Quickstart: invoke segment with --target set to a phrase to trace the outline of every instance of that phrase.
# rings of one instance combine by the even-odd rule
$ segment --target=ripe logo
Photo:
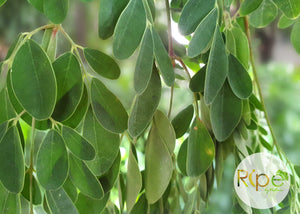
[[[285,198],[289,190],[290,184],[290,179],[287,168],[281,160],[274,156],[266,153],[256,153],[245,158],[238,166],[235,172],[234,180],[234,184],[235,190],[239,198],[246,204],[251,207],[259,209],[265,209],[276,206],[278,204]]]

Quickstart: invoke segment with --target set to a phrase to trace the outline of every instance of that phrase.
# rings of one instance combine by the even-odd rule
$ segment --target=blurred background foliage
[[[254,34],[254,41],[253,42],[259,77],[268,112],[277,138],[280,145],[291,161],[296,165],[300,165],[300,158],[299,154],[300,148],[300,57],[293,48],[290,42],[290,35],[291,27],[280,31],[277,27],[277,19],[271,25],[266,28],[257,30]],[[112,56],[112,39],[104,40],[99,39],[98,34],[98,17],[99,1],[93,1],[89,3],[84,3],[78,0],[74,0],[70,2],[68,15],[63,25],[66,30],[72,37],[75,42],[83,46],[90,47],[101,50]],[[19,33],[30,31],[42,25],[48,24],[47,18],[30,5],[26,0],[8,0],[5,5],[0,8],[0,61],[4,60],[7,50]],[[205,213],[231,213],[234,202],[233,177],[235,167],[234,156],[229,156],[226,161],[223,179],[219,187],[215,187],[210,198],[210,206],[205,209]],[[109,81],[108,87],[120,98],[126,109],[130,109],[134,95],[133,80],[133,72],[137,55],[135,54],[127,60],[123,61],[117,61],[122,69],[120,78],[115,81]],[[189,90],[187,81],[177,79],[176,82],[179,87],[175,88],[172,116],[174,117],[178,112],[192,102],[192,94]],[[162,29],[166,30],[166,22],[164,8],[164,1],[157,0],[156,5],[158,9],[157,14],[158,21],[161,25]],[[170,89],[164,86],[161,101],[159,108],[166,113],[168,108],[169,102]],[[121,171],[126,172],[125,163],[129,143],[123,140],[121,148],[123,162]],[[61,39],[58,44],[58,54],[62,53],[70,48],[67,42]],[[141,170],[143,167],[143,155],[138,154],[141,165]],[[176,32],[173,36],[180,42],[185,42],[182,40]],[[42,33],[35,37],[36,41],[41,41],[42,37]],[[138,143],[138,150],[143,150],[143,142]],[[117,200],[117,190],[113,190],[113,194]],[[179,74],[186,78],[184,73]],[[172,27],[176,28],[175,23]],[[108,80],[103,79],[104,82]]]

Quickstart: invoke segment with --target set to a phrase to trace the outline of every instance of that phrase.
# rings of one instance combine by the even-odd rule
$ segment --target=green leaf
[[[155,7],[154,0],[142,0],[144,7],[146,15],[148,21],[152,24],[154,23],[155,13]]]
[[[186,176],[187,174],[186,166],[187,158],[188,139],[188,138],[181,144],[178,154],[177,159],[177,163],[178,167],[180,170],[182,174]]]
[[[95,49],[88,48],[84,48],[84,56],[88,63],[95,72],[104,77],[110,79],[115,79],[119,78],[120,74],[120,69],[118,65],[113,58],[107,55],[106,54]]]
[[[67,120],[63,121],[63,125],[64,124],[72,128],[76,128],[82,120],[84,117],[88,109],[89,104],[88,99],[88,95],[86,87],[84,87],[82,97],[81,95],[81,99],[75,111]]]
[[[41,185],[47,190],[56,189],[63,185],[67,177],[69,168],[68,154],[65,145],[64,141],[60,134],[55,130],[50,130],[45,137],[40,147],[37,155],[36,166],[36,171],[38,180]]]
[[[44,33],[41,46],[43,49],[47,54],[48,55],[51,62],[55,60],[56,54],[57,42],[57,38],[56,36],[57,30],[53,28],[48,28],[50,29],[46,29]]]
[[[278,25],[278,28],[283,29],[287,28],[296,22],[296,19],[291,19],[287,18],[284,14],[280,17],[277,27]]]
[[[64,141],[66,144],[69,150],[77,157],[82,160],[90,160],[94,159],[95,155],[95,150],[91,144],[74,130],[73,129],[66,126],[63,126],[62,129],[62,134]]]
[[[267,150],[272,151],[273,149],[271,144],[270,146],[270,142],[269,144],[260,134],[259,136],[259,140],[262,146],[266,148]]]
[[[157,61],[158,68],[161,73],[165,83],[167,84],[165,85],[171,86],[174,84],[175,78],[175,74],[173,70],[173,67],[169,56],[165,48],[161,39],[158,34],[155,30],[156,29],[152,28],[152,35],[154,46],[154,52],[156,63]]]
[[[104,193],[108,193],[114,186],[118,177],[120,172],[121,156],[120,152],[119,152],[113,163],[108,171],[99,178],[98,178],[101,184],[104,191]]]
[[[103,197],[104,193],[101,185],[98,180],[92,173],[83,161],[80,160],[71,154],[69,154],[70,168],[69,172],[69,176],[74,185],[80,190],[80,192],[92,198],[99,199]]]
[[[195,75],[194,75],[190,81],[189,85],[189,89],[190,88],[192,92],[199,92],[203,93],[204,91],[205,79],[207,66],[202,67]]]
[[[139,169],[138,163],[134,154],[132,150],[134,149],[132,148],[130,148],[128,160],[127,172],[126,197],[127,210],[130,214],[130,212],[134,206],[138,195],[139,194],[142,187],[142,177],[141,173]],[[130,146],[133,147],[133,145]]]
[[[46,191],[46,197],[47,203],[50,209],[53,214],[79,214],[74,204],[67,194],[66,193],[63,188],[59,188],[58,190],[54,190]]]
[[[117,97],[110,91],[107,88],[100,80],[94,78],[91,82],[91,95],[93,111],[95,112],[95,115],[102,126],[106,129],[112,132],[116,133],[120,133],[124,132],[127,128],[128,117],[127,113],[125,109]]]
[[[53,66],[56,78],[57,84],[57,94],[56,105],[52,116],[55,120],[59,121],[63,121],[69,118],[74,112],[76,108],[80,101],[83,88],[83,84],[80,65],[75,55],[71,52],[67,52],[58,58],[54,61]]]
[[[218,10],[215,8],[204,17],[197,28],[189,44],[188,51],[188,56],[192,58],[197,56],[207,51],[212,40],[215,30],[217,23],[218,14]]]
[[[68,10],[69,4],[69,0],[44,0],[43,3],[43,10],[48,19],[55,24],[59,24],[65,20]]]
[[[219,27],[217,26],[214,34],[214,38],[213,40],[208,63],[207,67],[205,83],[204,96],[206,104],[211,104],[216,97],[218,93],[221,89],[225,81],[226,77],[228,73],[228,58],[226,52],[224,43]]]
[[[250,56],[249,45],[247,37],[243,31],[240,27],[234,26],[231,31],[234,38],[235,46],[235,51],[233,52],[230,51],[240,62],[247,70],[249,67],[249,62]]]
[[[236,44],[234,36],[232,30],[227,30],[227,28],[224,32],[226,40],[226,47],[229,52],[235,56],[236,56]]]
[[[44,0],[27,0],[31,5],[35,7],[38,11],[43,12],[43,8]]]
[[[159,110],[155,114],[152,127],[150,132],[148,138],[145,151],[145,191],[149,204],[153,204],[160,199],[167,188],[169,184],[173,171],[172,156],[175,145],[175,134],[173,129],[167,118]]]
[[[240,7],[239,11],[241,16],[245,16],[256,10],[260,5],[263,1],[264,0],[247,0],[243,1]]]
[[[40,189],[38,184],[34,176],[32,176],[32,203],[35,205],[41,204],[42,202],[42,197]],[[25,178],[24,187],[21,194],[29,201],[30,201],[30,174],[28,173],[26,173]]]
[[[7,130],[8,126],[8,122],[3,122],[5,123],[0,124],[0,143]]]
[[[255,107],[256,108],[261,111],[265,110],[264,109],[262,104],[254,94],[252,94],[249,98],[249,100]]]
[[[187,148],[187,153],[186,168],[188,176],[198,176],[205,172],[212,163],[213,160],[215,155],[215,151],[214,144],[210,135],[208,131],[202,121],[197,117],[194,121],[190,130]]]
[[[194,32],[194,31],[198,25],[203,19],[215,6],[215,0],[205,1],[207,0],[189,0],[185,5],[184,7],[178,23],[180,33],[183,35],[188,35]]]
[[[0,7],[5,4],[5,2],[8,0],[0,0]]]
[[[150,81],[146,89],[142,94],[137,96],[135,99],[131,113],[129,117],[128,127],[130,135],[133,137],[137,137],[138,136],[144,131],[151,120],[155,111],[157,108],[160,100],[161,94],[161,83],[160,78],[157,71],[155,67],[154,67]]]
[[[65,182],[63,186],[63,188],[64,190],[73,202],[76,202],[78,198],[78,194],[77,189],[70,179],[69,177],[68,177]]]
[[[109,38],[113,33],[118,19],[121,13],[129,2],[129,0],[100,0],[100,4],[98,20],[98,34],[100,38],[105,39]]]
[[[296,51],[300,54],[300,39],[299,35],[300,31],[300,21],[298,21],[293,27],[291,34],[291,41]]]
[[[118,21],[114,32],[113,45],[113,52],[115,56],[119,59],[125,59],[132,55],[135,50],[139,44],[142,38],[146,25],[146,15],[142,1],[143,0],[130,0],[130,2],[122,13]]]
[[[11,193],[6,190],[0,182],[0,214],[21,214],[21,210],[20,195],[18,194]]]
[[[176,134],[176,138],[180,138],[181,137],[185,134],[189,127],[192,119],[193,118],[194,110],[193,105],[190,105],[188,106],[176,115],[176,117],[172,120],[172,124],[174,128]]]
[[[111,133],[105,129],[101,126],[96,118],[93,113],[92,108],[89,109],[84,120],[83,127],[83,137],[91,143],[94,148],[96,153],[94,159],[90,161],[86,161],[87,165],[90,169],[96,176],[100,176],[107,172],[110,168],[118,154],[119,150],[120,140],[119,135]]]
[[[9,99],[9,95],[8,94],[7,89],[3,89],[0,93],[0,101],[1,105],[0,112],[0,123],[1,123],[15,117],[16,115],[16,114]]]
[[[300,166],[298,166],[294,165],[294,167],[295,171],[299,178],[300,178]]]
[[[148,204],[146,199],[145,194],[142,194],[139,198],[138,200],[132,209],[133,210],[129,213],[132,214],[136,214],[147,213]]]
[[[102,212],[106,205],[109,198],[109,193],[106,194],[103,198],[99,199],[94,199],[87,196],[81,193],[79,193],[78,199],[75,204],[80,214],[98,214]]]
[[[13,127],[9,128],[3,137],[0,143],[0,150],[2,153],[0,157],[0,179],[4,187],[8,190],[13,193],[18,193],[22,191],[24,183],[25,173],[25,169],[24,156],[22,151],[20,139],[19,134],[17,129],[14,125]]]
[[[256,10],[250,14],[249,19],[250,24],[254,27],[257,28],[261,28],[265,27],[271,23],[276,17],[278,13],[278,10],[275,4],[270,0],[264,0]]]
[[[298,0],[288,0],[284,1],[280,0],[273,0],[273,1],[276,5],[283,13],[286,16],[291,19],[293,19],[299,16],[300,12],[300,1]]]
[[[19,50],[16,55],[12,65],[12,71],[11,75],[12,86],[16,96],[18,100],[27,112],[38,120],[48,119],[52,113],[54,109],[56,98],[56,82],[53,70],[49,60],[45,53],[37,43],[32,40],[27,40],[24,44]]]
[[[248,73],[241,63],[232,55],[229,55],[229,66],[228,81],[234,93],[237,97],[241,99],[245,99],[249,97],[252,93],[252,81]]]
[[[219,141],[224,141],[231,135],[235,128],[238,124],[241,118],[242,110],[242,101],[234,95],[227,81],[226,81],[223,87],[216,98],[212,104],[211,109],[211,118],[212,128],[216,138]]]
[[[144,34],[141,45],[135,69],[134,78],[134,85],[135,91],[139,94],[140,94],[145,91],[149,83],[151,76],[153,65],[153,57],[154,59],[153,52],[153,43],[152,36],[151,32],[149,28],[147,28]]]
[[[251,113],[250,109],[249,100],[243,100],[243,105],[242,103],[243,108],[242,117],[244,121],[247,124],[245,125],[250,125],[251,121]]]

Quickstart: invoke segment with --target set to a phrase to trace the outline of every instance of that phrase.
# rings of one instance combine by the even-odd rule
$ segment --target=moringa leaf
[[[211,109],[211,114],[210,112],[212,127],[213,131],[217,140],[221,142],[226,140],[232,133],[238,124],[241,118],[242,110],[242,101],[234,95],[230,87],[228,82],[226,81],[223,87],[216,98],[212,104]]]
[[[278,26],[279,29],[283,29],[287,28],[296,22],[297,19],[291,19],[287,18],[284,14],[280,17],[277,27]]]
[[[100,0],[99,14],[98,19],[98,34],[100,38],[105,39],[106,39],[113,35],[114,30],[118,19],[120,15],[126,6],[128,4],[129,0]]]
[[[115,79],[119,78],[120,74],[120,69],[118,65],[113,58],[107,55],[106,54],[95,49],[88,48],[84,48],[84,56],[88,63],[95,72],[104,77],[110,79]]]
[[[25,175],[25,167],[23,151],[22,152],[20,137],[16,126],[11,126],[6,132],[2,138],[0,142],[0,150],[2,153],[0,157],[0,180],[4,187],[9,191],[13,193],[19,193],[23,190]]]
[[[20,196],[19,194],[11,193],[5,189],[1,183],[0,181],[0,214],[21,214],[21,207]]]
[[[92,198],[99,199],[103,197],[104,193],[101,185],[97,178],[93,174],[84,162],[80,160],[71,154],[69,154],[69,158],[70,166],[69,175],[70,179],[75,186],[79,189],[81,193],[88,196]]]
[[[60,188],[56,190],[52,190],[46,191],[46,193],[45,194],[48,206],[53,214],[79,214],[74,204],[67,194],[66,193],[63,188]]]
[[[248,73],[241,63],[232,55],[230,54],[228,58],[229,58],[229,64],[228,81],[231,87],[231,88],[236,96],[241,99],[245,99],[249,97],[252,93],[252,81]]]
[[[300,31],[300,21],[299,21],[295,23],[292,29],[291,36],[291,41],[296,51],[300,54],[300,39],[299,35]]]
[[[155,60],[156,60],[159,71],[160,71],[166,85],[171,86],[174,84],[175,78],[175,73],[174,73],[172,64],[169,56],[166,50],[160,37],[153,27],[152,30],[152,35],[154,46],[154,50]]]
[[[205,172],[212,163],[213,160],[215,155],[215,151],[214,144],[210,135],[208,131],[202,121],[197,117],[196,117],[193,122],[192,126],[190,130],[190,134],[188,139],[187,152],[186,167],[187,175],[192,177],[199,176]]]
[[[74,184],[72,182],[69,177],[68,177],[63,186],[63,188],[64,190],[73,202],[76,202],[78,198],[78,194],[77,190],[78,191]]]
[[[106,205],[108,201],[109,197],[109,193],[105,194],[105,196],[100,199],[94,199],[87,196],[81,193],[79,193],[78,199],[75,204],[80,214],[84,214],[88,213],[89,214],[98,214],[102,212]]]
[[[39,11],[43,13],[43,6],[44,0],[26,0]]]
[[[256,28],[261,28],[265,27],[271,23],[276,17],[278,13],[278,10],[275,4],[270,0],[264,0],[256,10],[249,15],[249,21],[252,26]]]
[[[0,0],[0,7],[5,4],[5,2],[8,0]]]
[[[135,50],[139,44],[142,38],[146,25],[146,15],[142,1],[143,0],[130,0],[129,3],[122,13],[118,21],[114,32],[113,45],[113,52],[115,56],[119,59],[125,59],[132,55]]]
[[[161,94],[161,81],[157,71],[155,67],[154,66],[152,73],[150,81],[146,89],[141,95],[137,95],[135,99],[131,113],[129,117],[128,124],[128,128],[129,132],[132,137],[136,137],[138,136],[144,131],[151,120],[153,116],[153,115],[157,108],[160,100]]]
[[[207,66],[202,67],[195,75],[194,75],[190,81],[189,85],[189,89],[190,88],[192,92],[199,92],[203,93],[204,91],[205,79]]]
[[[97,119],[104,128],[112,132],[116,133],[120,133],[124,132],[127,128],[128,117],[127,113],[125,109],[117,97],[110,91],[107,88],[100,80],[93,78],[91,82],[91,97],[93,110]]]
[[[188,137],[181,145],[178,153],[177,160],[177,165],[183,175],[187,176],[186,164],[187,162],[187,155],[188,141]]]
[[[80,65],[75,55],[71,52],[67,52],[58,58],[53,62],[53,68],[55,73],[57,85],[57,92],[56,105],[52,116],[55,120],[59,121],[63,121],[69,118],[74,112],[80,101],[83,89],[83,84]]]
[[[68,10],[69,4],[69,0],[43,0],[43,11],[49,20],[55,24],[59,24],[63,22],[66,17]]]
[[[95,150],[91,144],[78,133],[74,130],[73,129],[66,126],[63,126],[62,129],[62,136],[68,148],[76,157],[82,160],[93,160],[95,156]]]
[[[221,89],[225,81],[226,77],[228,73],[228,58],[226,52],[224,43],[219,27],[217,26],[215,30],[214,36],[210,53],[206,72],[205,86],[204,91],[204,95],[205,103],[207,104],[211,104],[216,97],[218,93]]]
[[[214,0],[207,1],[205,0],[189,0],[185,5],[182,11],[182,13],[179,20],[178,27],[179,25],[179,30],[182,35],[188,35],[194,32],[194,31],[198,25],[203,19],[215,6],[216,1]]]
[[[190,105],[188,106],[176,115],[176,117],[172,120],[172,124],[174,128],[175,134],[176,132],[176,137],[177,139],[183,136],[186,132],[190,126],[194,114],[194,110],[193,105]]]
[[[91,143],[95,150],[95,158],[90,161],[86,161],[87,165],[95,176],[100,176],[106,173],[110,168],[117,156],[119,151],[120,141],[119,135],[110,132],[105,129],[100,125],[98,121],[94,115],[91,107],[90,107],[85,117],[83,124],[83,137]]]
[[[218,14],[218,10],[215,8],[206,15],[200,23],[195,32],[189,44],[188,51],[188,56],[192,58],[197,56],[207,51],[212,40],[215,30],[217,24]]]
[[[53,190],[58,188],[62,186],[66,179],[68,174],[69,168],[68,154],[65,145],[64,141],[60,134],[55,130],[50,130],[44,138],[37,154],[36,167],[36,171],[38,180],[41,185],[47,190]]]
[[[130,148],[128,160],[127,171],[127,176],[126,193],[126,197],[127,211],[130,212],[134,206],[139,193],[142,187],[142,176],[140,171],[139,168],[137,160],[132,150],[134,149],[133,146],[133,145],[130,146],[133,148]]]
[[[10,119],[15,117],[16,115],[16,114],[10,101],[7,89],[3,89],[0,93],[0,101],[1,105],[0,112],[0,123],[4,122]]]
[[[256,10],[260,5],[263,1],[264,0],[247,0],[243,1],[240,7],[239,11],[241,16],[245,16]]]
[[[54,109],[56,98],[56,81],[53,69],[48,58],[45,53],[42,49],[37,43],[32,40],[27,40],[18,51],[13,62],[12,67],[11,79],[12,83],[12,87],[15,94],[18,100],[27,112],[38,120],[48,119],[52,113]]]
[[[273,1],[278,8],[282,11],[285,16],[291,19],[293,19],[299,16],[300,12],[300,1],[298,0],[289,0],[285,1],[277,0],[273,0]]]
[[[32,176],[32,202],[34,205],[38,205],[42,203],[42,197],[39,185],[36,180],[34,176]],[[28,173],[27,172],[25,176],[24,187],[21,194],[29,201],[30,201],[30,174]]]
[[[154,50],[152,36],[151,32],[149,28],[147,28],[144,34],[141,45],[135,69],[134,78],[134,85],[135,91],[139,94],[140,94],[145,91],[148,85],[150,80],[153,67],[153,57],[154,59],[153,52]]]

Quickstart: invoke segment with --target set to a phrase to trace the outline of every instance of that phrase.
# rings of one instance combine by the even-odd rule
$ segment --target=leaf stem
[[[32,122],[31,127],[32,125],[31,141],[31,145],[30,160],[30,166],[29,170],[30,176],[30,214],[34,214],[33,209],[33,196],[32,192],[33,176],[33,171],[34,171],[33,167],[33,163],[34,147],[34,139],[35,123],[35,118],[32,118]]]

